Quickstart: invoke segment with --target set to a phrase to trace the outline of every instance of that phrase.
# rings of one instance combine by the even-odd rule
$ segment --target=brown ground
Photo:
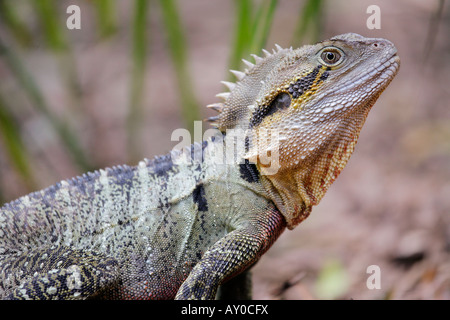
[[[450,299],[450,77],[449,4],[445,2],[444,15],[432,46],[427,42],[431,16],[436,11],[438,1],[353,1],[329,1],[324,12],[324,38],[346,32],[355,32],[366,36],[387,38],[396,44],[403,63],[399,74],[374,107],[361,134],[356,151],[345,170],[307,220],[293,231],[287,231],[254,268],[254,296],[258,299],[319,299],[323,298],[366,299]],[[88,116],[72,123],[95,161],[101,167],[128,162],[123,121],[129,101],[128,94],[130,70],[129,50],[130,36],[128,18],[131,11],[126,2],[121,2],[121,35],[105,42],[96,41],[95,28],[90,19],[92,14],[83,10],[82,31],[69,34],[83,91],[82,106]],[[216,101],[215,94],[224,90],[219,81],[228,78],[226,69],[233,31],[233,10],[232,1],[179,1],[189,45],[189,62],[196,94],[201,104],[205,105]],[[142,139],[142,155],[148,157],[167,152],[176,143],[169,140],[172,130],[184,126],[180,118],[174,74],[164,39],[159,10],[153,6],[151,12],[149,52],[145,99],[147,107],[145,121],[146,129]],[[1,92],[8,95],[20,111],[25,137],[34,159],[32,166],[39,188],[80,173],[72,163],[60,143],[33,110],[4,64],[0,60]],[[21,54],[56,113],[74,119],[81,104],[70,102],[54,56],[39,47]],[[270,49],[275,43],[289,47],[301,4],[294,1],[280,1],[268,45]],[[1,150],[0,142],[0,191],[8,201],[28,191]],[[379,4],[382,13],[381,30],[367,30],[365,9],[372,4]],[[370,275],[365,271],[370,265],[379,266],[381,274],[381,289],[369,290],[365,282]],[[430,48],[430,54],[424,62],[425,48]],[[209,111],[202,110],[204,117],[210,115]]]

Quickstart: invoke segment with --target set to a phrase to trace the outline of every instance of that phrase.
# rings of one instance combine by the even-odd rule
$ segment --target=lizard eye
[[[336,48],[326,48],[321,52],[320,57],[320,59],[323,64],[327,66],[335,66],[341,63],[343,59],[342,60],[344,53],[343,55],[342,51]]]

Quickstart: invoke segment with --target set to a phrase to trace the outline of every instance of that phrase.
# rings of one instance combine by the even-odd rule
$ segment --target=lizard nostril
[[[375,48],[383,48],[385,45],[385,43],[381,42],[375,42],[371,45]]]

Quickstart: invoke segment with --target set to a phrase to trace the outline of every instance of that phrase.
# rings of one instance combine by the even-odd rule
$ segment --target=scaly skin
[[[295,50],[279,48],[264,58],[255,56],[255,64],[245,61],[249,68],[244,72],[234,72],[239,80],[235,83],[224,82],[231,91],[219,95],[225,101],[209,106],[221,113],[209,120],[220,130],[204,142],[150,161],[145,160],[135,167],[122,166],[90,173],[18,199],[0,208],[0,297],[11,299],[83,299],[87,298],[132,299],[213,299],[219,287],[254,264],[286,228],[292,229],[308,216],[312,206],[317,204],[344,167],[354,149],[361,128],[371,107],[396,74],[399,64],[395,47],[385,39],[370,39],[354,34],[345,34],[320,43]],[[248,297],[248,292],[225,288],[224,292],[240,292],[241,297]]]

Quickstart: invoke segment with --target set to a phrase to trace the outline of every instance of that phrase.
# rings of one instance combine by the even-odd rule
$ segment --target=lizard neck
[[[287,174],[282,176],[278,175],[278,178],[265,176],[261,176],[261,182],[267,193],[278,209],[282,213],[286,220],[288,229],[292,230],[297,225],[308,217],[312,209],[311,200],[307,195],[301,182],[293,176]]]
[[[357,113],[349,117],[340,125],[335,128],[333,133],[329,135],[330,138],[326,140],[313,152],[297,163],[287,163],[281,156],[280,161],[281,167],[275,174],[264,174],[265,168],[259,164],[258,167],[261,173],[261,181],[268,195],[286,219],[288,228],[292,229],[309,216],[313,205],[317,205],[325,194],[328,189],[338,176],[345,166],[354,150],[360,132],[370,108],[363,108]]]

